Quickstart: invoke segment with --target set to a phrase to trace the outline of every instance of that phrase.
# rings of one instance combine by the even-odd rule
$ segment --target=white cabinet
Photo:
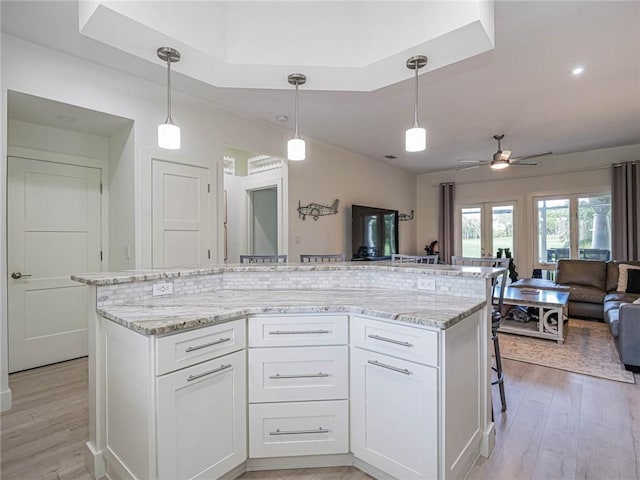
[[[249,343],[249,452],[250,458],[283,457],[347,453],[349,449],[348,398],[349,391],[348,362],[348,317],[344,315],[327,315],[318,314],[295,316],[257,316],[249,319],[248,333]]]
[[[157,438],[158,478],[169,479],[216,479],[246,460],[246,443],[244,433],[246,429],[245,352],[239,351],[157,378]]]
[[[438,478],[438,369],[357,348],[351,348],[351,390],[350,394],[351,408],[351,451],[356,457],[399,479],[429,479]]]
[[[246,336],[246,318],[163,337],[147,337],[107,320],[103,322],[104,336],[105,414],[105,455],[107,472],[110,478],[146,480],[161,479],[181,480],[192,479],[217,479],[245,462],[247,453]]]

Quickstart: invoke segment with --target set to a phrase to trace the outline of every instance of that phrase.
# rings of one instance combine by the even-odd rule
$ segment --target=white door
[[[158,479],[217,479],[246,460],[246,371],[245,350],[228,355],[159,377],[157,381],[158,407],[157,433],[158,437],[157,457],[158,461]]]
[[[509,249],[513,255],[516,244],[516,212],[517,204],[514,200],[505,202],[468,205],[460,207],[458,219],[458,244],[456,250],[462,256],[475,258],[482,257],[495,257],[499,249]]]
[[[152,207],[153,249],[152,263],[154,268],[162,268],[183,266],[188,267],[206,265],[211,257],[210,244],[210,212],[209,199],[210,193],[209,170],[205,168],[173,163],[153,159],[152,168],[153,183],[152,188],[153,209]]]
[[[351,390],[350,394],[351,412],[351,451],[357,457],[398,479],[430,479],[438,477],[438,369],[351,347]]]
[[[10,157],[8,161],[8,304],[9,370],[13,372],[87,355],[87,286],[70,281],[70,274],[101,271],[101,237],[100,190],[101,169]]]
[[[258,255],[278,255],[278,212],[277,187],[275,187],[253,190],[249,191],[250,199],[250,236],[251,254]]]

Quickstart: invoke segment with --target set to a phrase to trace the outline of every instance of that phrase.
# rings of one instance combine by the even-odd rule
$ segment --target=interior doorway
[[[252,190],[248,191],[250,204],[249,223],[250,221],[250,234],[249,232],[251,254],[256,255],[278,255],[278,242],[277,187],[268,187],[262,189]]]
[[[238,263],[241,255],[286,255],[288,244],[288,173],[286,160],[282,158],[235,148],[227,147],[224,153],[224,237],[223,241],[225,263]]]

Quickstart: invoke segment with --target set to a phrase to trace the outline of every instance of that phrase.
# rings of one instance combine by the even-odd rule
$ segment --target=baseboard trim
[[[483,433],[480,445],[480,455],[488,459],[494,449],[495,443],[495,422],[490,422],[486,431]]]
[[[85,442],[85,463],[86,467],[93,479],[99,479],[105,476],[106,472],[106,463],[103,452],[98,452],[94,447],[91,442]]]
[[[357,468],[377,480],[397,480],[396,478],[369,464],[355,457],[353,459],[353,466]]]
[[[10,410],[12,406],[12,393],[10,389],[8,389],[1,392],[0,393],[0,411],[4,412]]]

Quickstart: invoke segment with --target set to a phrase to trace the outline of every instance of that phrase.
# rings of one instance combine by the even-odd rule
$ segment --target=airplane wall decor
[[[332,215],[338,213],[338,209],[339,199],[336,199],[330,206],[316,203],[309,203],[308,205],[304,206],[301,205],[300,201],[297,209],[300,216],[304,221],[307,215],[313,217],[314,220],[318,220],[319,216]]]

